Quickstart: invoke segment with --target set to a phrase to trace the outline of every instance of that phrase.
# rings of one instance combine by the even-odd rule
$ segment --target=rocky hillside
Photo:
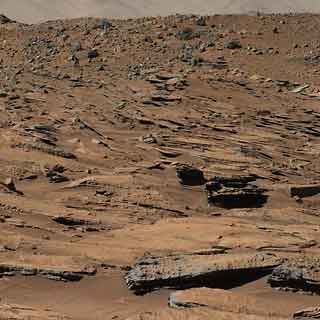
[[[176,15],[163,18],[145,18],[133,20],[77,19],[26,25],[1,16],[0,37],[0,166],[0,319],[72,319],[76,320],[129,319],[261,319],[319,318],[320,268],[319,208],[320,204],[320,143],[319,16],[301,15],[217,16],[209,17]]]
[[[219,14],[248,14],[257,12],[270,13],[304,13],[302,12],[316,13],[320,13],[320,5],[319,1],[313,0],[222,0],[182,0],[173,2],[169,0],[156,1],[146,0],[124,0],[120,1],[116,0],[57,0],[53,1],[43,0],[30,0],[26,1],[16,0],[1,0],[1,9],[3,13],[20,21],[31,23],[37,23],[49,20],[65,18],[74,18],[91,16],[98,17],[104,16],[110,18],[135,18],[147,16],[164,16],[177,13],[190,14],[212,15]]]

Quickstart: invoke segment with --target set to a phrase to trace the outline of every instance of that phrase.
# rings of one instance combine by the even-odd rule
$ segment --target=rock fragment
[[[66,170],[65,169],[63,166],[57,164],[51,167],[48,167],[44,168],[44,172],[50,183],[60,183],[69,181],[69,178],[62,173]]]
[[[176,33],[176,37],[181,40],[189,40],[193,38],[194,34],[193,30],[191,28],[187,27],[181,30]]]
[[[241,49],[242,47],[242,46],[239,40],[233,39],[235,40],[230,40],[225,43],[225,48],[234,50],[237,49]]]
[[[97,58],[99,56],[98,51],[97,49],[92,49],[88,51],[87,54],[88,59],[92,60],[93,59]]]
[[[0,24],[5,24],[14,22],[14,21],[10,19],[6,16],[2,14],[0,14]]]
[[[112,26],[111,22],[110,22],[105,18],[104,18],[100,20],[98,24],[98,28],[103,29],[101,30],[105,31],[111,27]]]

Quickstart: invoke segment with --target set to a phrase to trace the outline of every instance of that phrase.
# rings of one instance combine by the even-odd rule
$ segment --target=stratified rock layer
[[[154,257],[152,256],[140,258],[126,276],[126,282],[129,288],[137,293],[143,293],[163,287],[183,288],[200,287],[204,286],[209,287],[231,287],[237,284],[244,283],[265,274],[269,272],[281,262],[276,256],[267,254],[209,254],[199,255],[191,254],[189,255],[175,255],[163,257]]]

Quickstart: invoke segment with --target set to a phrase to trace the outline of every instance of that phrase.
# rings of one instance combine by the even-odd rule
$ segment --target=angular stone
[[[233,49],[238,49],[242,48],[242,46],[239,40],[230,40],[225,43],[225,48],[235,50]]]
[[[246,254],[214,254],[210,253],[196,254],[174,255],[162,257],[148,256],[140,258],[133,267],[127,274],[125,278],[129,289],[138,294],[142,294],[151,291],[164,287],[176,288],[209,287],[221,288],[232,287],[236,284],[249,282],[270,272],[282,262],[275,255],[250,253]]]

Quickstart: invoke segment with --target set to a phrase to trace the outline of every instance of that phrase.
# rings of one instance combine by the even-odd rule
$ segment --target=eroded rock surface
[[[237,284],[244,283],[260,277],[272,271],[273,268],[280,264],[280,259],[273,255],[269,254],[234,254],[230,253],[222,254],[210,254],[204,254],[176,255],[164,257],[144,257],[138,260],[131,270],[126,276],[126,281],[128,288],[136,293],[143,293],[161,288],[161,287],[184,288],[200,287],[204,286],[211,287],[231,287]]]
[[[300,291],[312,293],[320,294],[320,278],[319,274],[320,270],[320,262],[319,258],[315,257],[304,257],[306,258],[291,259],[287,262],[280,266],[274,269],[271,275],[269,276],[268,281],[271,287],[276,287],[288,290],[296,291]]]
[[[320,307],[313,307],[309,308],[295,312],[293,316],[293,319],[303,320],[312,319],[319,319],[320,315]]]
[[[131,294],[123,280],[126,274],[129,286],[138,293],[169,287],[181,289],[204,286],[222,288],[258,299],[249,305],[260,306],[259,298],[263,297],[266,310],[272,310],[284,300],[288,319],[295,311],[318,305],[318,263],[314,258],[320,255],[319,210],[320,134],[319,21],[316,15],[301,15],[199,16],[179,15],[127,20],[83,19],[51,21],[35,25],[12,22],[0,16],[0,258],[0,298],[3,303],[27,304],[38,310],[51,309],[78,319],[94,320],[138,318],[189,319],[256,319],[269,317],[260,309],[250,314],[240,313],[232,296],[229,301],[237,311],[204,307],[176,310],[167,308],[168,291],[163,290],[142,296]],[[285,289],[280,291],[270,287],[265,276],[279,264],[269,253],[279,256],[282,267],[273,273],[274,284]],[[24,13],[28,1],[20,1],[19,12]],[[301,295],[302,290],[311,290],[311,294]],[[51,8],[61,9],[55,0]],[[143,258],[134,266],[137,257]]]
[[[47,310],[43,310],[30,307],[21,305],[5,304],[0,304],[0,319],[3,320],[60,320],[71,320],[71,318],[62,314],[46,309]]]

